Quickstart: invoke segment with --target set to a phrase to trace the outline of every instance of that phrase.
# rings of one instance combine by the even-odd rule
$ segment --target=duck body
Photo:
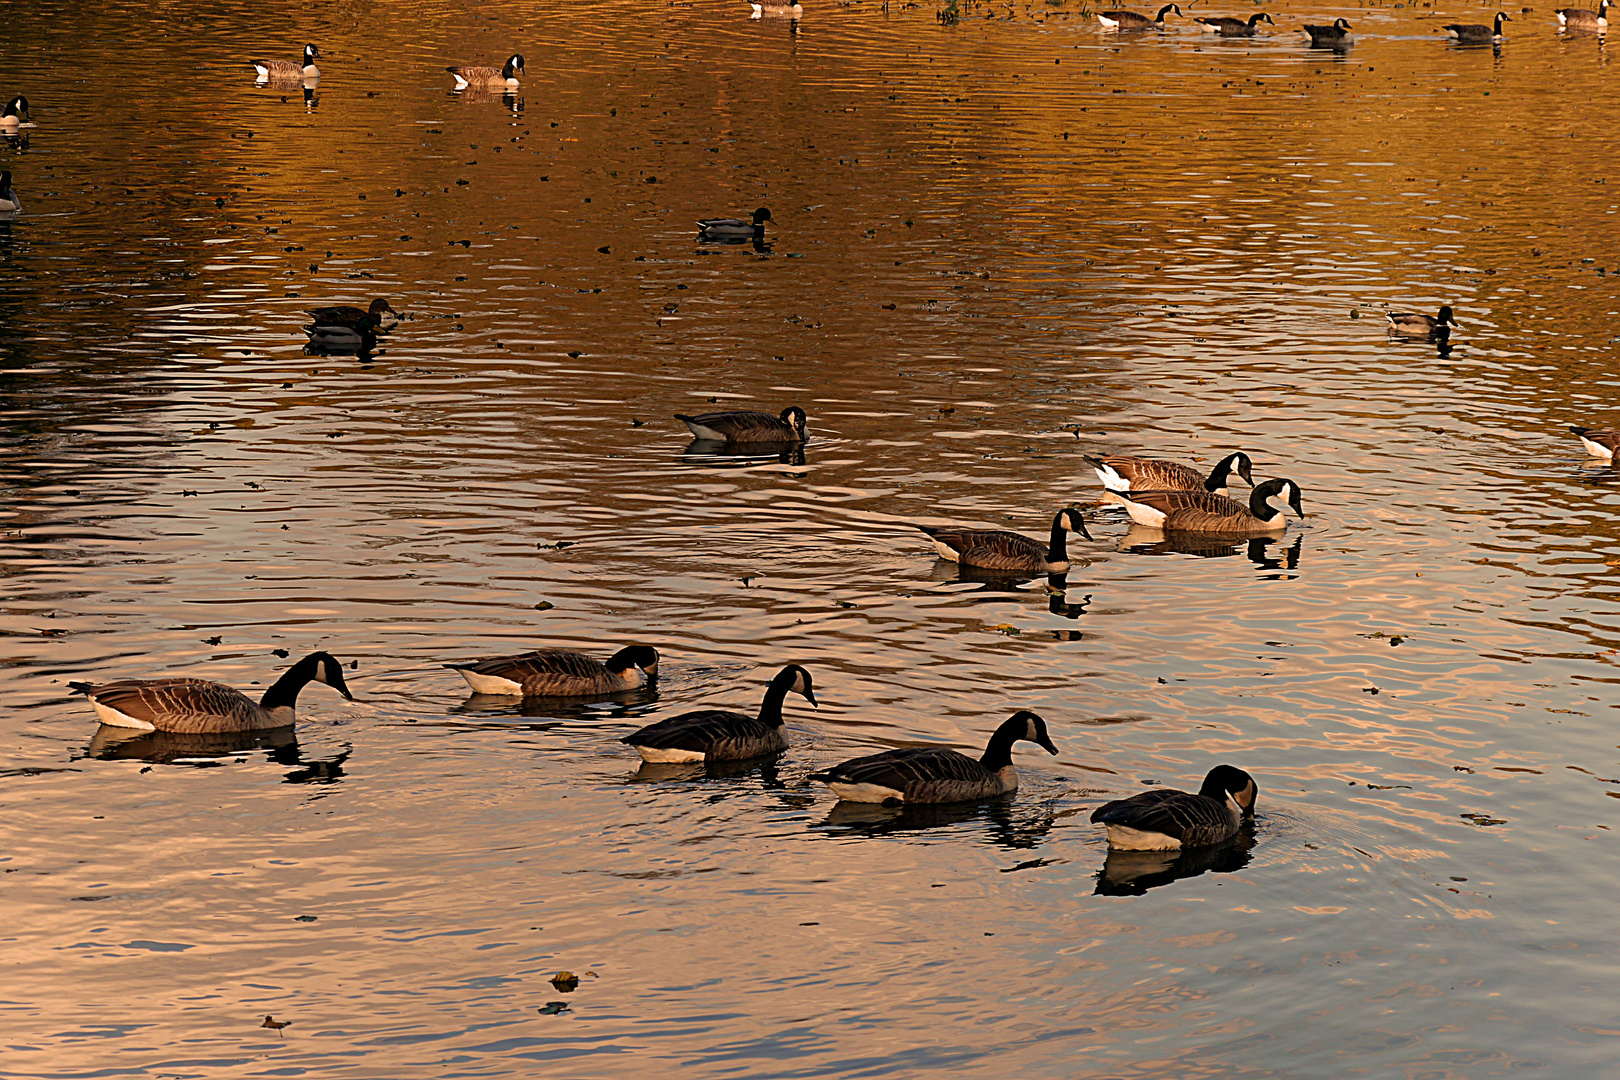
[[[720,218],[700,219],[695,223],[699,226],[701,238],[722,240],[729,239],[744,240],[762,237],[764,233],[764,223],[773,220],[769,208],[759,207],[750,218]]]
[[[472,87],[517,87],[520,83],[519,75],[526,75],[525,62],[521,54],[513,54],[500,69],[484,66],[450,66],[445,69],[455,80],[457,89]]]
[[[26,96],[18,95],[9,101],[0,112],[0,131],[15,131],[25,124],[30,122],[30,118]]]
[[[975,801],[1012,793],[1020,783],[1011,758],[1011,746],[1020,739],[1033,742],[1055,755],[1058,751],[1050,739],[1043,719],[1031,711],[1018,711],[994,732],[982,757],[976,760],[949,747],[935,746],[902,748],[846,761],[831,768],[811,774],[810,779],[825,783],[843,801],[870,803],[941,803]]]
[[[296,721],[295,706],[299,691],[311,681],[321,682],[338,691],[345,699],[354,700],[343,679],[340,662],[325,652],[314,652],[291,667],[256,703],[231,686],[199,679],[180,677],[151,680],[125,680],[97,686],[79,681],[68,685],[75,691],[87,695],[102,723],[119,727],[193,734],[264,730],[290,726]]]
[[[1620,448],[1620,431],[1609,429],[1597,429],[1575,426],[1568,429],[1580,439],[1587,455],[1607,461],[1612,461],[1616,450]]]
[[[276,81],[318,79],[321,73],[314,61],[320,56],[318,48],[315,44],[306,44],[301,63],[278,60],[250,60],[249,63],[257,70],[257,76],[260,81]]]
[[[1088,540],[1092,539],[1080,514],[1072,509],[1063,509],[1054,516],[1049,542],[1045,544],[1018,533],[1000,530],[979,530],[953,526],[939,527],[920,525],[915,526],[933,540],[940,558],[981,569],[1022,572],[1066,573],[1072,565],[1065,546],[1068,531],[1077,531]]]
[[[1268,13],[1261,12],[1253,15],[1247,21],[1234,17],[1208,17],[1195,19],[1204,29],[1225,37],[1251,37],[1256,35],[1258,25],[1261,21],[1275,25]]]
[[[460,673],[475,694],[530,697],[553,696],[583,696],[611,693],[640,688],[656,676],[659,655],[651,646],[633,645],[620,650],[605,662],[578,651],[559,649],[544,649],[516,655],[490,658],[463,664],[444,665]]]
[[[12,214],[20,212],[22,208],[20,198],[11,184],[11,171],[0,172],[0,214]]]
[[[1109,29],[1128,30],[1165,29],[1164,19],[1168,13],[1173,11],[1178,17],[1182,14],[1178,6],[1172,3],[1164,5],[1153,19],[1132,11],[1124,10],[1116,10],[1098,13],[1096,17],[1101,26]]]
[[[1479,44],[1497,42],[1505,39],[1502,25],[1504,21],[1511,21],[1511,17],[1501,12],[1497,12],[1492,26],[1477,24],[1448,24],[1443,27],[1450,37],[1460,43]]]
[[[1219,461],[1206,477],[1194,468],[1175,462],[1143,457],[1116,455],[1098,457],[1087,455],[1083,458],[1093,469],[1107,490],[1116,492],[1154,490],[1205,490],[1218,495],[1227,495],[1230,474],[1235,469],[1244,481],[1252,486],[1252,461],[1246,453],[1239,451],[1228,455]]]
[[[788,691],[799,693],[815,706],[811,676],[803,667],[793,664],[785,667],[775,676],[767,689],[758,714],[752,717],[734,711],[714,709],[697,710],[666,719],[643,728],[621,740],[635,749],[647,762],[692,762],[747,759],[775,754],[787,748],[788,742],[783,727],[782,706]]]
[[[1425,338],[1448,337],[1452,327],[1460,327],[1450,306],[1444,304],[1435,317],[1420,313],[1400,312],[1387,312],[1388,332],[1393,335]]]
[[[751,410],[734,410],[696,415],[674,414],[675,418],[682,421],[696,439],[733,444],[807,442],[807,414],[799,406],[789,406],[778,416]]]
[[[306,311],[316,325],[347,327],[356,330],[380,328],[384,311],[399,318],[387,300],[379,297],[373,300],[368,309],[347,305],[331,306]]]
[[[1594,11],[1588,9],[1572,8],[1558,9],[1555,13],[1559,21],[1560,28],[1598,34],[1606,34],[1608,0],[1601,0],[1598,10]]]
[[[1201,490],[1194,490],[1117,493],[1132,520],[1139,524],[1172,532],[1188,532],[1237,538],[1280,534],[1287,529],[1287,520],[1282,510],[1270,503],[1273,498],[1281,498],[1287,506],[1303,519],[1300,488],[1291,480],[1275,479],[1254,487],[1248,505]]]
[[[1167,850],[1220,844],[1236,835],[1244,821],[1252,817],[1258,789],[1249,773],[1228,765],[1220,765],[1209,771],[1198,793],[1167,789],[1152,790],[1106,804],[1094,811],[1089,820],[1106,826],[1109,847],[1121,850]]]
[[[1346,44],[1350,38],[1352,29],[1347,20],[1340,18],[1328,26],[1306,24],[1303,28],[1313,46]]]

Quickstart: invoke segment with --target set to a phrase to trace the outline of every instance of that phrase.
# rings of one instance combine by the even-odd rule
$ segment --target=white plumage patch
[[[458,74],[451,72],[452,76],[455,80],[456,84],[455,89],[462,89],[469,85],[468,81]]]
[[[959,558],[958,552],[940,540],[936,539],[933,540],[939,555],[939,557],[948,561],[956,562]]]
[[[1131,519],[1139,524],[1153,528],[1162,528],[1166,517],[1165,513],[1149,505],[1126,500],[1124,504]]]
[[[265,66],[254,64],[258,79],[268,79],[270,73],[268,68]]]
[[[1123,850],[1175,850],[1182,846],[1180,841],[1162,833],[1139,830],[1128,826],[1111,824],[1106,826],[1108,843],[1111,847]]]
[[[157,729],[150,723],[133,718],[99,702],[92,700],[92,704],[98,716],[103,723],[108,725],[144,731],[152,731]]]
[[[727,435],[715,429],[703,424],[688,420],[686,424],[695,438],[704,440],[724,442],[729,441]]]
[[[875,784],[835,782],[828,782],[829,788],[842,800],[861,803],[882,803],[889,800],[904,800],[904,794],[897,789]]]
[[[701,762],[705,760],[704,752],[680,748],[658,748],[637,745],[633,747],[645,761],[656,763],[682,763]]]
[[[458,669],[472,690],[480,694],[513,696],[522,694],[523,690],[521,684],[513,680],[498,676],[484,674],[468,669]]]
[[[1112,28],[1117,27],[1119,24],[1117,20],[1110,19],[1101,15],[1097,15],[1098,21],[1102,26]]]
[[[1613,451],[1581,435],[1580,440],[1588,455],[1612,462],[1613,456]]]
[[[1121,475],[1110,466],[1104,465],[1094,467],[1094,471],[1107,490],[1121,492],[1130,490],[1130,481]]]

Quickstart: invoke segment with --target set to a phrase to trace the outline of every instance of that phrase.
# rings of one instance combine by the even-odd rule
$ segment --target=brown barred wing
[[[1158,833],[1178,840],[1183,847],[1202,846],[1221,842],[1236,834],[1238,818],[1222,803],[1202,795],[1174,790],[1145,791],[1128,799],[1108,803],[1094,811],[1090,820],[1095,823],[1126,827],[1143,832]]]
[[[192,678],[174,678],[157,680],[127,680],[89,689],[88,695],[99,709],[111,710],[142,724],[150,724],[154,729],[180,733],[214,732],[224,729],[243,730],[273,726],[264,710],[235,689],[218,683]]]
[[[946,802],[963,801],[1003,794],[1007,789],[998,776],[988,770],[978,761],[947,747],[916,747],[900,749],[848,761],[816,774],[812,777],[830,784],[867,785],[899,791],[906,802]]]
[[[1023,535],[1005,531],[918,527],[939,543],[956,553],[961,564],[990,569],[1022,570],[1043,568],[1046,564],[1048,553],[1044,544]]]
[[[525,695],[531,696],[592,694],[617,689],[615,680],[602,662],[586,654],[573,650],[551,649],[504,657],[491,658],[464,667],[479,674],[509,680],[520,685]]]
[[[1174,462],[1149,458],[1125,456],[1110,456],[1099,459],[1121,477],[1129,481],[1132,490],[1177,490],[1204,489],[1205,476],[1189,466]]]
[[[704,754],[710,760],[744,759],[772,754],[786,748],[787,742],[780,726],[767,725],[754,717],[726,710],[700,710],[667,719],[644,728],[621,740],[629,745],[657,750],[678,750]]]

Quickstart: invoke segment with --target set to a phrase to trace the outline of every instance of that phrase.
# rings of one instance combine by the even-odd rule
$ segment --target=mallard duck
[[[1220,764],[1209,772],[1197,794],[1171,789],[1156,789],[1105,804],[1092,813],[1090,821],[1106,825],[1109,847],[1125,850],[1165,850],[1218,844],[1235,836],[1244,821],[1253,816],[1257,790],[1253,777],[1241,769]]]
[[[811,676],[801,665],[789,664],[775,676],[766,691],[757,718],[729,710],[706,709],[689,712],[647,726],[621,740],[634,748],[647,762],[685,762],[746,759],[777,753],[789,745],[783,729],[782,705],[789,690],[798,693],[815,706]]]
[[[757,18],[764,16],[797,18],[802,16],[803,8],[798,2],[782,3],[777,0],[764,0],[764,2],[751,2],[752,17]]]
[[[1502,25],[1504,21],[1512,21],[1511,17],[1501,12],[1497,12],[1492,26],[1477,24],[1447,24],[1443,27],[1451,38],[1461,43],[1478,44],[1497,42],[1504,40]]]
[[[621,649],[604,663],[582,652],[562,649],[544,649],[525,653],[445,666],[460,673],[474,692],[479,694],[532,697],[551,696],[583,696],[618,692],[642,687],[656,676],[659,659],[656,649],[645,645],[631,645]]]
[[[1158,12],[1156,17],[1152,19],[1138,13],[1126,10],[1116,10],[1097,13],[1096,18],[1104,28],[1128,30],[1157,29],[1162,31],[1165,27],[1164,19],[1167,13],[1173,11],[1178,16],[1182,15],[1178,5],[1171,3],[1163,6]]]
[[[1606,34],[1608,0],[1601,0],[1599,10],[1593,11],[1588,9],[1574,8],[1559,9],[1555,11],[1561,28],[1599,34]]]
[[[25,96],[19,95],[8,101],[0,115],[0,131],[16,131],[22,124],[30,122],[30,118],[27,100]]]
[[[1440,308],[1436,316],[1405,312],[1387,312],[1388,333],[1400,336],[1425,338],[1449,336],[1451,327],[1460,327],[1449,304]]]
[[[1275,25],[1269,14],[1261,12],[1253,15],[1246,21],[1235,17],[1202,17],[1193,19],[1206,30],[1227,37],[1251,37],[1256,35],[1258,23],[1263,22]]]
[[[769,209],[761,207],[754,212],[752,220],[740,218],[721,218],[701,219],[696,222],[700,228],[701,238],[710,239],[749,239],[762,237],[764,233],[764,222],[773,220]]]
[[[336,325],[313,324],[303,328],[303,332],[309,337],[308,346],[324,352],[344,354],[369,352],[375,349],[376,343],[374,327],[369,323],[359,328]]]
[[[398,313],[392,308],[387,300],[379,297],[371,302],[369,310],[347,305],[325,307],[306,311],[316,325],[341,326],[357,330],[367,327],[374,329],[380,328],[383,311],[398,317]]]
[[[456,81],[456,90],[468,87],[515,87],[519,85],[518,75],[526,75],[524,59],[521,54],[513,54],[500,69],[484,66],[452,66],[445,69]]]
[[[315,44],[305,44],[302,63],[278,60],[250,60],[249,62],[257,71],[257,76],[260,81],[279,80],[277,81],[316,79],[322,74],[313,61],[321,55]]]
[[[1043,718],[1024,709],[1003,722],[991,737],[983,755],[977,760],[945,746],[908,747],[850,760],[813,774],[808,778],[827,784],[841,800],[866,803],[942,803],[970,801],[991,798],[1016,791],[1019,781],[1010,753],[1015,741],[1032,741],[1054,755],[1058,752],[1048,734]]]
[[[1257,486],[1252,491],[1248,505],[1201,490],[1117,493],[1134,522],[1169,532],[1190,532],[1239,538],[1279,534],[1287,529],[1287,520],[1281,508],[1272,505],[1271,499],[1279,499],[1303,519],[1300,489],[1292,480],[1274,479]]]
[[[1313,25],[1306,24],[1303,28],[1313,46],[1325,46],[1340,45],[1346,43],[1350,37],[1351,25],[1344,18],[1338,18],[1331,26]]]
[[[1066,538],[1069,531],[1077,531],[1088,540],[1092,539],[1080,514],[1072,509],[1062,509],[1054,516],[1048,544],[1044,545],[1022,534],[999,530],[977,530],[953,526],[939,527],[920,525],[915,526],[931,537],[941,558],[967,566],[992,570],[1066,573],[1071,565],[1066,549]]]
[[[1092,466],[1098,477],[1109,491],[1180,490],[1202,489],[1218,495],[1227,495],[1230,474],[1234,468],[1245,482],[1253,487],[1251,458],[1241,450],[1228,455],[1217,462],[1206,478],[1194,468],[1179,463],[1143,457],[1114,455],[1099,457],[1085,455],[1082,459]]]
[[[776,417],[759,411],[739,410],[708,413],[695,416],[674,413],[675,418],[683,422],[697,440],[737,444],[807,442],[807,414],[800,406],[789,406]]]
[[[1580,439],[1587,454],[1605,461],[1612,461],[1616,450],[1620,448],[1620,432],[1612,429],[1597,429],[1575,426],[1568,429]]]
[[[12,173],[8,170],[0,173],[0,214],[7,214],[20,212],[22,208],[19,196],[11,184]]]
[[[82,682],[68,683],[74,691],[87,695],[102,722],[113,726],[193,734],[259,730],[285,727],[295,722],[295,703],[300,690],[314,680],[336,689],[345,699],[354,700],[343,679],[341,664],[326,652],[314,652],[295,664],[265,692],[257,704],[230,686],[194,678],[178,677],[149,680],[124,680],[98,686]]]

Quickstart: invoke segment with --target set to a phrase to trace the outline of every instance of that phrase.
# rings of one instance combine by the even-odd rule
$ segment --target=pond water
[[[1607,49],[1519,8],[1500,48],[1446,46],[1439,24],[1490,20],[1481,6],[1268,7],[1278,25],[1252,40],[1215,40],[1173,16],[1164,35],[1107,34],[1072,1],[968,6],[949,28],[928,7],[858,0],[755,21],[744,4],[206,6],[77,8],[44,0],[9,11],[0,93],[27,93],[36,127],[0,148],[26,211],[0,227],[4,437],[3,960],[1,1076],[687,1076],[1450,1077],[1603,1075],[1620,1051],[1606,905],[1619,889],[1614,686],[1620,654],[1620,484],[1565,429],[1613,424],[1619,235]],[[1233,448],[1303,487],[1306,518],[1275,543],[1171,546],[1106,507],[1082,453],[1140,452],[1208,465]],[[104,732],[66,683],[187,673],[254,690],[315,648],[338,655],[357,701],[309,687],[293,732],[214,744]],[[1060,756],[1020,744],[1021,791],[1000,803],[929,810],[840,807],[808,773],[844,758],[920,741],[976,748],[1016,708],[1046,717]],[[1257,777],[1259,820],[1238,847],[1164,866],[1110,864],[1091,810],[1152,784],[1192,787],[1220,761]],[[819,709],[789,697],[790,750],[773,762],[712,771],[646,770],[618,738],[648,721],[708,702],[750,710],[786,662],[814,673]],[[633,640],[663,652],[657,690],[563,708],[474,699],[444,663],[556,644],[604,655]],[[915,523],[970,522],[1043,534],[1057,507],[1082,505],[1096,540],[1062,586],[977,578],[937,559]],[[811,417],[803,459],[693,454],[674,413],[799,404]],[[304,353],[302,309],[384,295],[406,317],[369,358]],[[1463,325],[1447,347],[1386,338],[1382,312],[1451,303]],[[516,50],[528,63],[518,94],[452,94],[446,64],[497,63]],[[255,86],[249,58],[296,58],[305,40],[321,46],[319,87]],[[694,218],[772,209],[764,245],[697,244]],[[1349,51],[1310,51],[1296,27],[1346,16],[1358,35]]]

